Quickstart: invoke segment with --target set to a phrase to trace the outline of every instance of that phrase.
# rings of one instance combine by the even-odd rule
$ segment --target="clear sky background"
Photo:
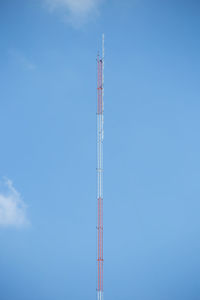
[[[200,292],[200,91],[200,2],[196,0],[101,0],[0,0],[0,135],[1,139],[0,158],[0,300],[94,300],[96,296],[96,73],[96,54],[101,42],[101,34],[105,32],[105,125],[104,158],[104,253],[105,264],[104,287],[105,300],[200,300]]]

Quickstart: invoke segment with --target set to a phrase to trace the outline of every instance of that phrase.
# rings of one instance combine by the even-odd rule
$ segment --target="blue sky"
[[[1,300],[34,300],[95,299],[96,295],[96,54],[101,41],[101,34],[105,32],[105,129],[104,152],[104,277],[105,299],[170,300],[197,300],[200,296],[200,281],[199,277],[200,263],[200,186],[199,182],[200,174],[200,100],[199,80],[200,76],[200,2],[193,0],[151,0],[103,0],[21,0],[17,1],[1,0],[0,5],[0,134],[1,138],[0,159],[0,238],[1,242],[0,259],[0,282]]]

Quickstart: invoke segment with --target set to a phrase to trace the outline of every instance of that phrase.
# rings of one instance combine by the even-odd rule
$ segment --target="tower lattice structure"
[[[103,100],[104,96],[104,34],[102,37],[102,57],[98,53],[97,60],[97,300],[103,300],[103,265],[104,261],[103,256],[103,147],[104,131],[103,127],[104,121],[104,104]]]

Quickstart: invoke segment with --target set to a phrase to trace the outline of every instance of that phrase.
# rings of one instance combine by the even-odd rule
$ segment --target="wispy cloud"
[[[24,68],[31,71],[31,70],[35,70],[36,69],[36,65],[28,58],[21,52],[19,50],[15,49],[9,49],[8,54]]]
[[[26,213],[26,206],[19,193],[14,187],[12,181],[8,179],[6,179],[1,183],[0,198],[0,226],[3,227],[20,227],[28,225],[29,223]]]
[[[75,26],[79,26],[98,14],[98,12],[99,4],[104,0],[44,0],[48,6],[50,10],[50,11],[61,10],[64,14],[67,19],[71,24]]]

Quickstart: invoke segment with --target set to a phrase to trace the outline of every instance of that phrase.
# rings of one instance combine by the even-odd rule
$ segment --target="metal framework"
[[[103,101],[104,93],[104,34],[102,37],[102,58],[98,53],[97,58],[97,72],[98,70],[97,79],[97,300],[103,300],[103,242],[103,143],[104,135],[103,124],[104,120],[103,119],[104,105]]]

